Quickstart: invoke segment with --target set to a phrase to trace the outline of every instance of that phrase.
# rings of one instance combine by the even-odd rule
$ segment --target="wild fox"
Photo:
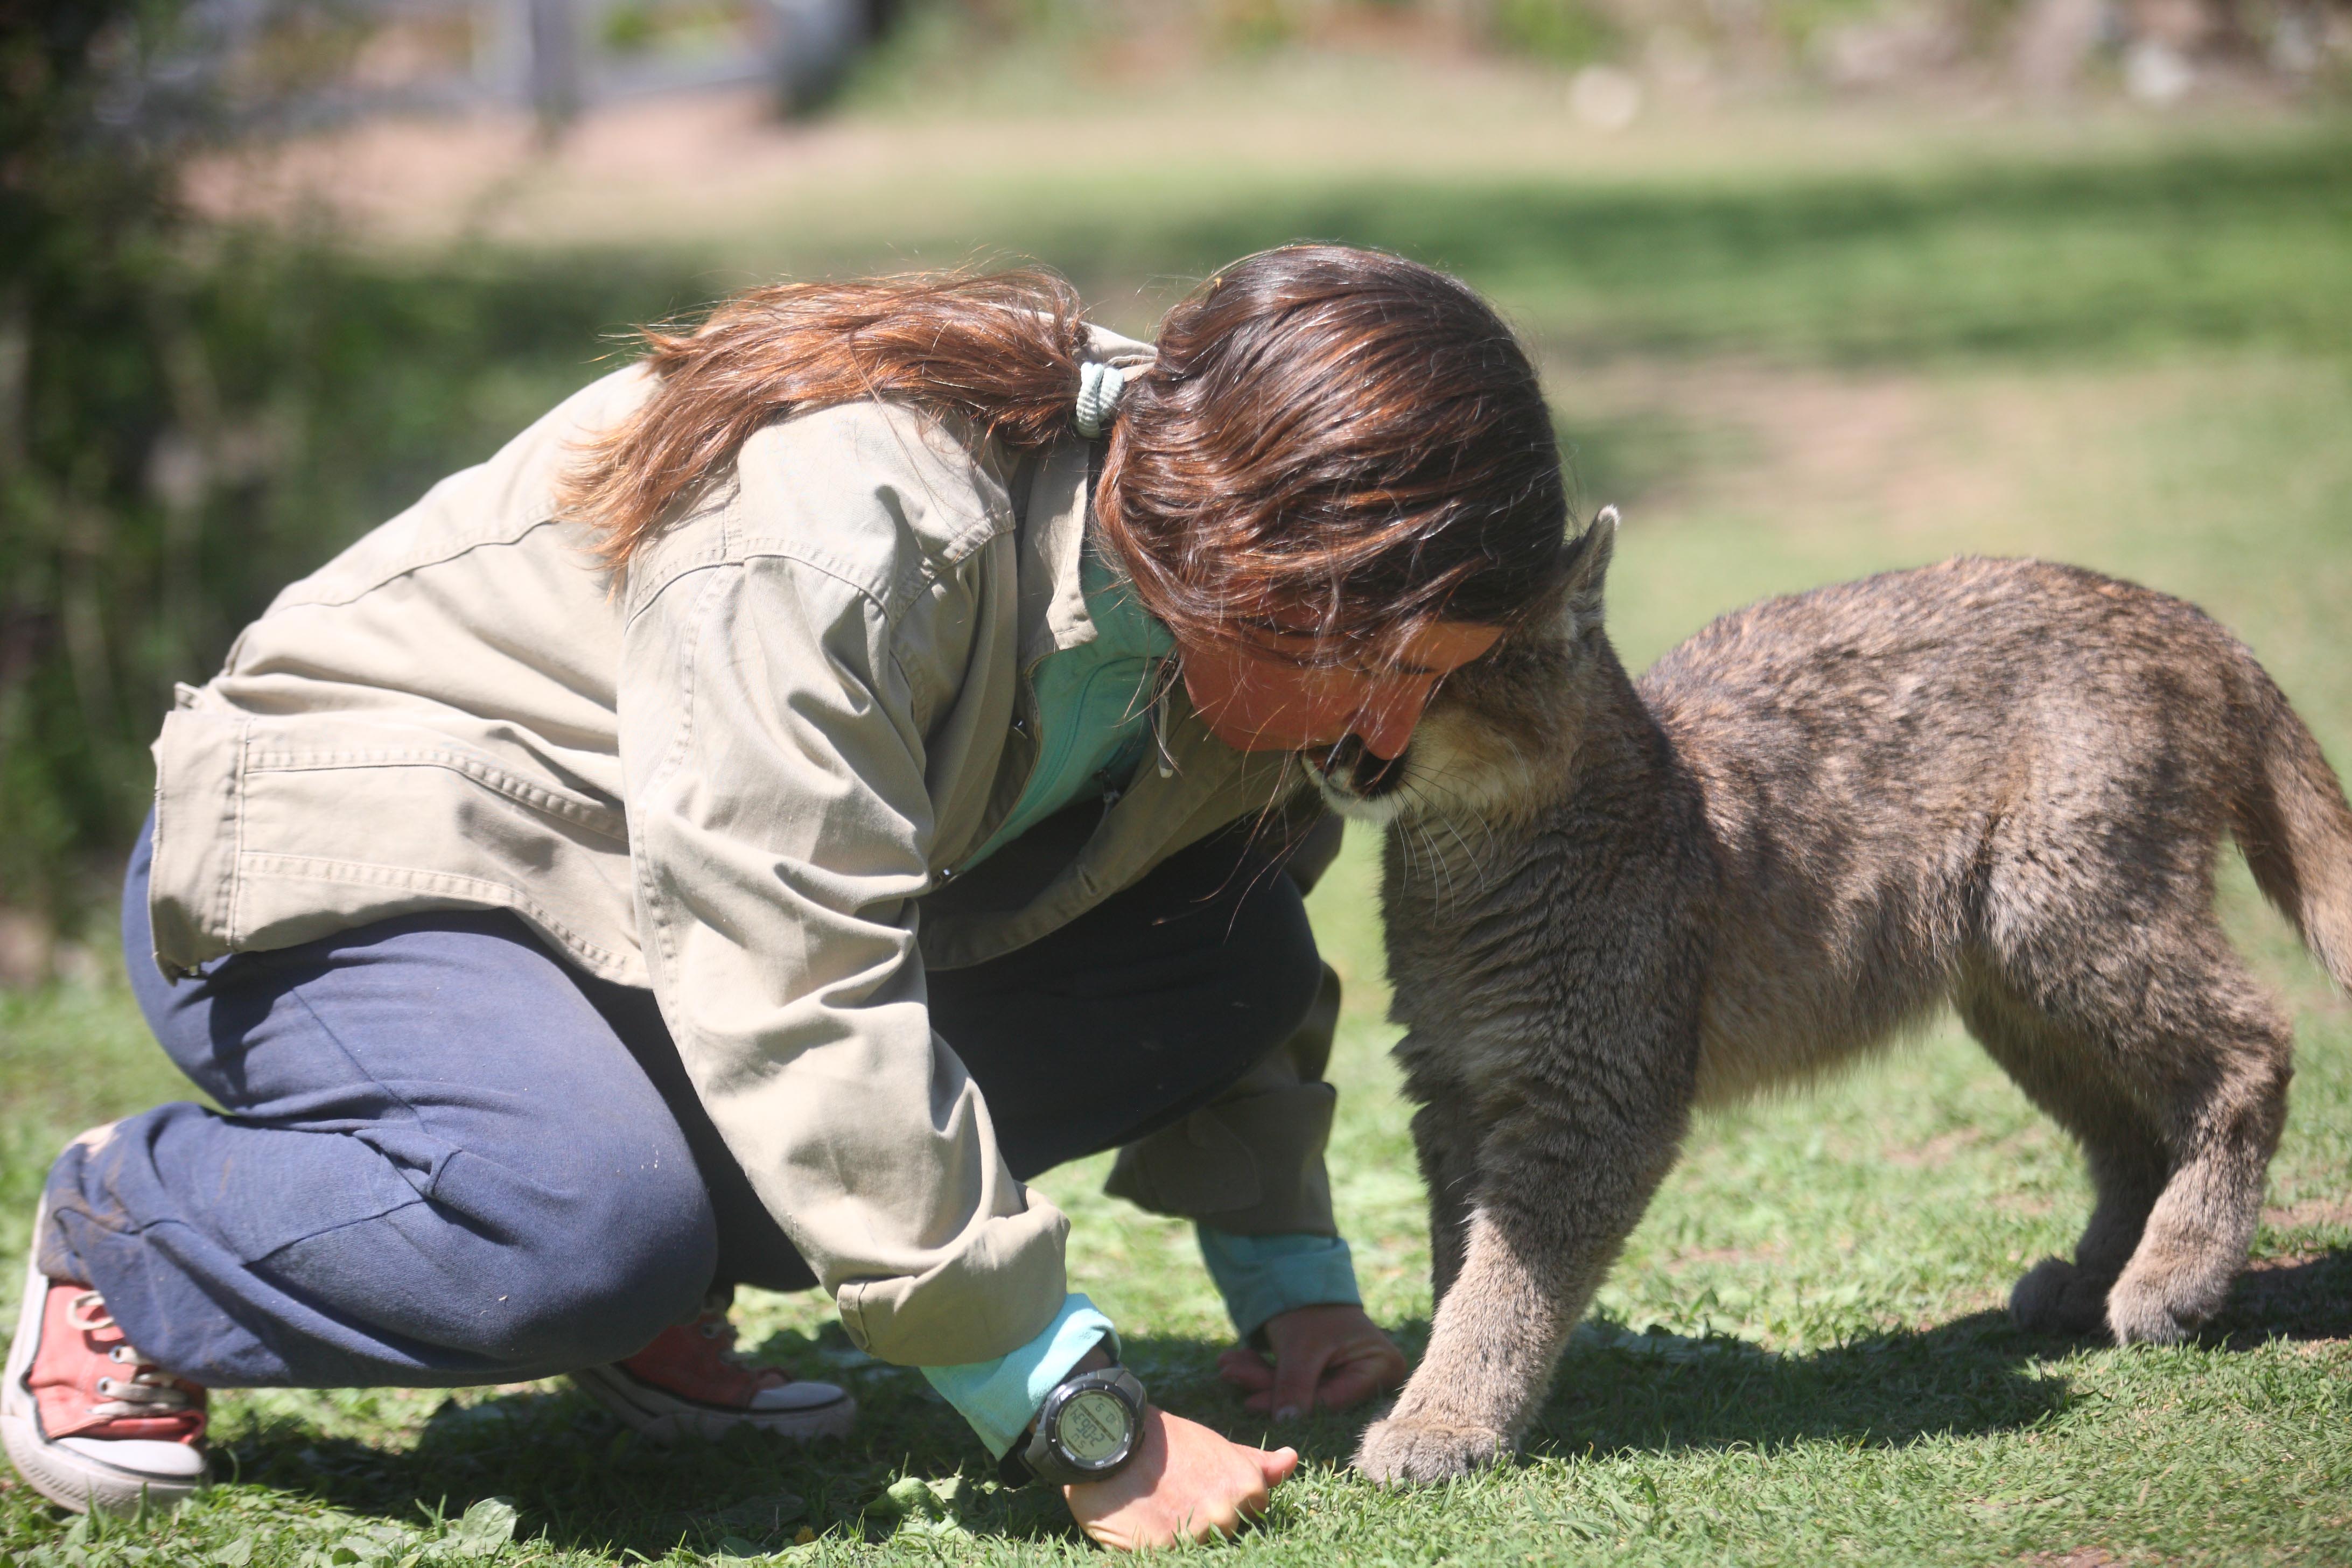
[[[1390,1416],[1369,1428],[1357,1462],[1380,1480],[1435,1481],[1506,1455],[1543,1396],[1558,1352],[1675,1157],[1693,1108],[1809,1075],[1875,1047],[1948,1001],[2003,1069],[2083,1145],[2097,1202],[2072,1260],[2043,1259],[2015,1285],[2011,1310],[2028,1328],[2170,1342],[2217,1310],[2253,1235],[2291,1076],[2290,1027],[2224,938],[2212,909],[2212,871],[2225,834],[2338,983],[2352,987],[2352,809],[2312,736],[2244,647],[2191,605],[2072,566],[1967,558],[1769,601],[1721,619],[1630,680],[1601,627],[1614,516],[1587,531],[1560,616],[1448,680],[1403,757],[1389,763],[1352,747],[1317,769],[1327,797],[1343,813],[1389,822],[1384,891],[1388,953],[1418,1153],[1430,1194],[1436,1310],[1429,1350]]]

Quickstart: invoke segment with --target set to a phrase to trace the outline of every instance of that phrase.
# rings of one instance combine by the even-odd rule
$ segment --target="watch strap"
[[[1056,1485],[1071,1485],[1104,1479],[1119,1471],[1130,1461],[1140,1435],[1140,1422],[1149,1399],[1142,1383],[1129,1369],[1116,1363],[1109,1367],[1071,1374],[1049,1394],[1034,1427],[1024,1442],[1016,1444],[1000,1463],[1000,1479],[1016,1486],[1030,1477]],[[1055,1420],[1062,1405],[1076,1394],[1091,1389],[1108,1390],[1122,1399],[1129,1411],[1131,1427],[1128,1452],[1112,1465],[1091,1468],[1082,1468],[1066,1459],[1055,1442]],[[1017,1480],[1013,1474],[1016,1468],[1022,1473]]]

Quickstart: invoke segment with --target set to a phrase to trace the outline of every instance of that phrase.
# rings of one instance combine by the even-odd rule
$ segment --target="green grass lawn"
[[[1067,210],[1003,232],[1097,279],[1189,266],[1297,231],[1382,241],[1458,266],[1535,325],[1587,496],[1626,504],[1611,611],[1622,649],[1637,667],[1716,614],[1758,595],[1969,550],[2070,558],[2194,597],[2243,634],[2345,766],[2352,749],[2352,168],[2333,132],[2095,163],[2029,160],[1928,176],[1793,174],[1727,186],[1317,188],[1130,191],[1092,231]],[[2126,1352],[2016,1335],[2000,1310],[2013,1277],[2076,1234],[2089,1205],[2075,1153],[1948,1024],[1844,1079],[1703,1122],[1569,1355],[1521,1465],[1437,1491],[1381,1495],[1345,1470],[1359,1420],[1324,1417],[1275,1436],[1310,1456],[1264,1528],[1214,1552],[1276,1562],[1786,1563],[2352,1563],[2352,1017],[2232,864],[2222,889],[2233,930],[2297,1017],[2300,1070],[2255,1258],[2224,1319],[2193,1347]],[[0,1563],[424,1564],[499,1549],[501,1562],[685,1563],[780,1552],[792,1563],[1033,1560],[1090,1553],[1043,1498],[994,1491],[978,1447],[916,1374],[858,1355],[812,1299],[746,1294],[746,1342],[794,1370],[852,1382],[867,1413],[854,1442],[805,1453],[757,1438],[663,1451],[639,1441],[560,1383],[469,1392],[240,1393],[215,1403],[223,1484],[172,1518],[91,1530],[0,1479]],[[1314,901],[1318,933],[1348,980],[1334,1183],[1371,1310],[1417,1350],[1429,1311],[1422,1199],[1386,1051],[1370,842],[1359,836]],[[18,1268],[36,1191],[56,1144],[90,1121],[183,1093],[117,985],[95,981],[0,1000],[0,1267]],[[1211,1373],[1227,1331],[1185,1230],[1102,1199],[1097,1159],[1040,1184],[1073,1214],[1072,1276],[1122,1323],[1134,1363],[1168,1406],[1252,1438],[1261,1433]],[[510,1544],[494,1509],[455,1521],[490,1497],[520,1510]],[[905,1510],[909,1476],[933,1501]]]

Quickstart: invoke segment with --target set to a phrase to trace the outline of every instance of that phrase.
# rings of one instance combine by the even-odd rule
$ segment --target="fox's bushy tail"
[[[2305,943],[2339,985],[2352,992],[2352,814],[2340,782],[2312,734],[2275,686],[2249,657],[2254,770],[2236,810],[2234,835],[2260,888],[2270,900],[2294,921]]]

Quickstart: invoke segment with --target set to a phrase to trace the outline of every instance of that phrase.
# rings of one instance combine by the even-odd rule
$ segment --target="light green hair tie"
[[[1073,421],[1078,433],[1089,440],[1098,438],[1115,412],[1127,381],[1127,372],[1118,367],[1097,362],[1086,362],[1079,366],[1079,383]]]

